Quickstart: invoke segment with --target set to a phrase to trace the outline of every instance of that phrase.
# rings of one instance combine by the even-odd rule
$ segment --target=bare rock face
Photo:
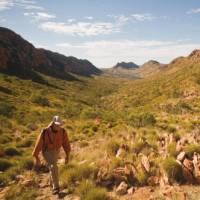
[[[118,195],[125,195],[127,192],[128,186],[125,182],[121,182],[119,186],[117,187],[116,192]]]

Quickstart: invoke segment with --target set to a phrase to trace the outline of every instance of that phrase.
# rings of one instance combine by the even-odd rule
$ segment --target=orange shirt
[[[41,151],[44,151],[49,150],[47,151],[55,150],[59,150],[62,146],[66,153],[69,153],[70,151],[71,150],[69,141],[68,136],[66,132],[63,128],[60,128],[57,132],[53,132],[51,126],[50,126],[47,128],[42,130],[42,131],[39,136],[35,145],[35,147],[32,154],[34,156],[38,156]]]

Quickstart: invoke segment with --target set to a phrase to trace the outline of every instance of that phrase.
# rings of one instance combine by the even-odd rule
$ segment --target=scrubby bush
[[[6,102],[0,102],[0,115],[2,115],[6,117],[11,117],[13,114],[14,109],[15,111],[15,107]]]
[[[5,134],[4,135],[0,135],[0,144],[4,144],[8,143],[12,141],[12,138]]]
[[[77,187],[75,191],[77,195],[78,194],[81,198],[81,200],[108,200],[108,196],[106,190],[106,189],[98,187],[95,186],[91,181],[87,180],[86,180],[82,182],[81,183],[78,187]]]
[[[167,148],[168,152],[170,156],[175,157],[177,156],[176,147],[176,143],[174,142],[172,143],[170,143]]]
[[[8,147],[4,149],[5,155],[10,156],[14,156],[21,155],[21,153],[14,147]]]
[[[5,196],[5,200],[14,200],[12,199],[19,200],[26,200],[24,199],[31,200],[35,200],[37,196],[37,192],[34,187],[23,187],[19,185],[15,185],[11,187],[10,187],[8,191],[6,192]]]
[[[111,171],[116,168],[119,167],[123,167],[124,165],[124,163],[122,159],[118,158],[117,159],[116,157],[112,159],[109,166]]]
[[[19,142],[18,142],[16,146],[19,147],[29,147],[33,144],[33,140],[29,138],[27,138],[23,140]]]
[[[85,147],[89,145],[89,143],[88,142],[84,140],[85,141],[81,141],[80,143],[80,147]]]
[[[129,119],[128,120],[130,125],[134,126],[135,127],[143,127],[149,125],[154,125],[156,122],[156,120],[153,114],[149,113],[144,113],[138,114],[132,113],[129,115]]]
[[[24,157],[20,162],[20,167],[23,169],[28,170],[32,170],[34,163],[33,162],[33,158],[31,157]]]
[[[187,156],[190,158],[192,158],[192,157],[194,153],[195,152],[200,153],[200,145],[194,144],[190,144],[188,145],[184,148],[184,152],[185,151]]]
[[[0,159],[0,171],[5,171],[12,166],[12,163],[7,160],[3,159]]]
[[[146,185],[148,178],[148,174],[145,172],[141,170],[142,171],[137,172],[136,177],[137,182],[139,186],[143,186]]]
[[[69,184],[70,185],[72,185],[78,181],[81,181],[85,179],[90,179],[88,178],[94,179],[97,173],[97,169],[95,167],[91,166],[86,163],[82,164],[78,164],[68,165],[68,167],[67,168],[63,167],[60,172],[61,182],[64,187]]]
[[[171,182],[182,182],[184,181],[183,177],[183,173],[181,165],[174,159],[176,158],[171,157],[167,157],[169,158],[166,158],[163,164],[164,169],[166,172],[168,177]]]
[[[43,95],[39,95],[37,96],[33,96],[32,98],[32,102],[37,104],[41,106],[50,106],[49,100],[47,98],[42,96]]]
[[[120,146],[120,143],[119,142],[115,140],[112,140],[108,142],[106,148],[109,154],[110,153],[112,155],[116,155],[117,152]]]
[[[83,119],[94,119],[99,115],[98,112],[96,112],[93,108],[89,107],[86,108],[81,111],[80,117]]]

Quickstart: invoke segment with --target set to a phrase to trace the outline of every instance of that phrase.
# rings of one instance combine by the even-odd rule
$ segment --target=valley
[[[64,120],[64,127],[68,133],[72,148],[69,163],[65,166],[61,155],[59,161],[59,168],[61,188],[64,193],[62,199],[81,200],[127,199],[162,200],[167,199],[194,200],[199,199],[199,187],[200,121],[200,50],[193,51],[189,56],[176,59],[166,65],[159,64],[155,61],[151,61],[142,66],[135,69],[121,69],[114,74],[98,70],[91,62],[53,53],[48,54],[46,50],[38,50],[16,35],[6,39],[0,33],[0,53],[1,57],[0,64],[0,157],[0,197],[7,200],[38,199],[58,199],[50,194],[48,176],[45,172],[45,166],[39,171],[35,170],[31,154],[37,137],[41,130],[49,124],[53,116],[59,114]],[[39,54],[42,62],[35,58],[36,64],[29,62],[30,58]],[[14,41],[15,46],[14,53],[16,61],[12,59],[11,47]],[[125,76],[130,74],[130,70],[134,71],[135,78]],[[27,44],[30,49],[27,54]]]

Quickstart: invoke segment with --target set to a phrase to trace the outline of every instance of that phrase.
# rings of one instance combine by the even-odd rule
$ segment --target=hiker
[[[40,163],[39,154],[42,150],[42,154],[48,166],[50,173],[50,183],[53,188],[53,194],[59,194],[59,184],[58,169],[57,162],[60,148],[63,147],[64,150],[66,154],[65,163],[68,163],[70,150],[70,145],[66,131],[62,127],[63,123],[59,116],[54,116],[52,121],[47,128],[43,129],[37,140],[35,147],[32,154],[34,158],[35,162],[35,166],[40,166]]]

